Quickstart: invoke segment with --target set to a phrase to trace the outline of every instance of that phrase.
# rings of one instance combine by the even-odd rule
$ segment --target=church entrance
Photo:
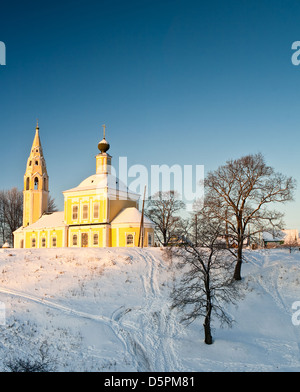
[[[81,236],[81,246],[84,247],[88,247],[88,233],[82,233]]]

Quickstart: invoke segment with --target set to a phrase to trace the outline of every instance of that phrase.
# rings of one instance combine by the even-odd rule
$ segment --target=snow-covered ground
[[[172,263],[159,248],[145,249],[112,248],[102,249],[68,249],[43,250],[0,249],[0,325],[0,356],[0,371],[6,370],[6,364],[20,358],[26,359],[41,358],[41,353],[45,353],[56,371],[153,372],[248,371],[300,371],[300,325],[292,321],[293,303],[300,300],[300,252],[291,253],[287,250],[268,250],[246,251],[249,262],[243,264],[242,272],[245,297],[237,306],[227,309],[236,321],[231,329],[221,329],[216,323],[213,330],[214,344],[209,346],[203,343],[202,319],[186,327],[179,323],[179,316],[175,310],[170,310],[170,295],[177,272]],[[1,304],[5,311],[1,313]]]

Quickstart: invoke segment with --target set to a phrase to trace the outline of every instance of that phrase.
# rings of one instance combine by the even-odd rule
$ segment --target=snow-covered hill
[[[300,300],[300,252],[290,253],[286,250],[271,250],[247,251],[248,262],[243,265],[242,271],[244,278],[241,283],[246,291],[245,299],[239,302],[238,307],[228,309],[235,319],[235,323],[231,329],[222,329],[216,324],[213,331],[214,345],[208,346],[203,343],[202,319],[186,327],[180,324],[177,312],[170,309],[170,294],[176,273],[171,262],[159,248],[145,249],[112,248],[102,249],[67,249],[31,250],[0,249],[0,324],[0,365],[0,371],[7,370],[6,364],[20,358],[27,359],[40,358],[44,355],[49,359],[54,371],[94,371],[115,372],[158,371],[162,372],[217,371],[300,371],[300,326],[292,323],[293,303]]]

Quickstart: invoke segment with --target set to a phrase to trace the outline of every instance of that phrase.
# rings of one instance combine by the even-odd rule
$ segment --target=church
[[[28,160],[24,177],[23,204],[23,225],[14,232],[14,248],[98,247],[131,247],[142,246],[149,247],[154,245],[154,223],[141,213],[138,208],[140,195],[131,191],[128,187],[112,174],[111,167],[112,156],[107,153],[110,147],[105,138],[105,125],[103,138],[98,144],[99,153],[96,157],[96,173],[83,180],[78,186],[64,191],[64,211],[49,213],[48,208],[49,181],[39,133],[39,127],[37,123],[34,139]]]

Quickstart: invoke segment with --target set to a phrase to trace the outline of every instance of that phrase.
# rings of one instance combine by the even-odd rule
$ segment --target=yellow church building
[[[132,247],[141,245],[146,247],[154,245],[154,223],[142,214],[138,208],[140,195],[129,190],[130,189],[111,173],[111,157],[107,152],[110,146],[105,137],[105,125],[103,139],[97,144],[100,152],[96,157],[96,173],[82,181],[77,187],[64,191],[64,211],[48,213],[49,178],[48,176],[39,133],[39,126],[37,125],[34,139],[28,160],[24,177],[23,206],[23,226],[14,232],[14,248],[45,248],[68,247]]]

